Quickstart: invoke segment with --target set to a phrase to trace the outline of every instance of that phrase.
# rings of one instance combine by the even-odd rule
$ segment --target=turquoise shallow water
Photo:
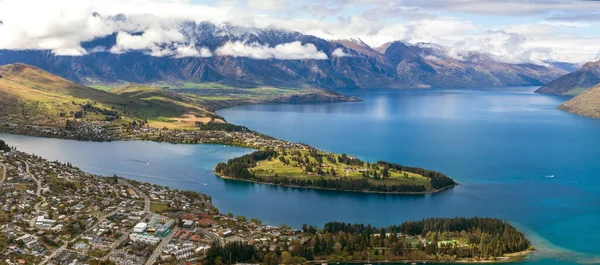
[[[349,193],[286,188],[223,180],[213,175],[212,169],[216,163],[252,151],[247,149],[214,145],[181,145],[147,142],[92,143],[8,135],[0,136],[22,150],[35,153],[50,159],[69,161],[90,172],[106,175],[116,174],[177,188],[197,190],[211,195],[216,205],[223,211],[263,219],[266,223],[299,226],[303,223],[319,225],[334,220],[384,225],[431,216],[471,216],[475,215],[499,217],[510,221],[523,230],[541,251],[524,261],[528,264],[548,264],[599,263],[600,243],[600,154],[600,121],[576,116],[554,109],[567,98],[532,94],[533,88],[509,88],[489,90],[420,90],[349,92],[366,100],[357,103],[298,105],[251,106],[218,111],[228,120],[283,139],[304,142],[329,151],[349,153],[368,160],[382,159],[404,164],[436,169],[455,177],[462,185],[443,193],[421,196],[407,196]]]

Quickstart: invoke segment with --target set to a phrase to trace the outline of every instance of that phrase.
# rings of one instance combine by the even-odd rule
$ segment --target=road
[[[147,259],[146,265],[151,265],[155,263],[162,250],[171,240],[175,234],[179,231],[179,227],[175,226],[171,231],[168,236],[164,238],[156,248],[153,253],[148,260]]]
[[[102,261],[108,260],[109,257],[112,252],[113,251],[124,241],[129,237],[129,233],[126,233],[122,235],[122,236],[112,243],[111,247],[107,255],[106,255],[99,260],[103,260]]]
[[[3,172],[2,177],[0,180],[0,183],[4,182],[6,180],[7,174],[7,170],[6,165],[2,164],[3,168]]]
[[[144,212],[147,214],[151,213],[150,210],[150,199],[146,194],[139,190],[139,189],[128,182],[124,180],[120,179],[119,181],[123,183],[133,190],[134,190],[137,195],[138,193],[138,196],[142,196],[144,199],[145,203],[144,208]]]
[[[219,246],[223,247],[224,245],[225,247],[225,243],[222,237],[221,237],[217,234],[210,231],[202,228],[198,228],[197,231],[206,236],[210,238],[213,242],[217,242]]]
[[[39,208],[42,203],[46,202],[46,197],[42,196],[41,193],[41,181],[34,176],[30,171],[28,162],[25,162],[26,172],[30,177],[32,179],[36,182],[37,185],[36,196],[41,198],[42,200],[42,201],[37,203],[34,207],[35,211],[39,211]]]
[[[40,263],[39,264],[41,265],[45,264],[53,258],[57,254],[61,252],[66,249],[69,243],[73,243],[77,241],[80,236],[85,234],[94,229],[105,219],[110,216],[115,214],[121,210],[121,208],[118,208],[118,209],[106,214],[100,218],[98,220],[94,225],[90,227],[80,234],[64,244],[59,248],[52,252],[52,254],[48,256]]]

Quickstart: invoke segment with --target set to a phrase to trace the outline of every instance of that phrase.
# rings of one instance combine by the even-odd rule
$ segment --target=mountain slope
[[[149,56],[146,51],[131,51],[119,54],[105,52],[116,45],[116,34],[81,44],[91,53],[85,56],[56,56],[47,51],[22,51],[0,50],[0,64],[20,62],[31,64],[74,81],[89,85],[115,83],[200,82],[215,82],[241,87],[271,86],[293,88],[385,88],[510,86],[531,85],[542,85],[567,72],[557,68],[522,64],[509,64],[496,61],[484,55],[471,56],[463,61],[446,55],[445,51],[417,45],[413,46],[398,42],[389,43],[375,50],[359,40],[349,40],[329,41],[301,33],[270,29],[261,29],[220,24],[185,22],[179,28],[198,49],[204,47],[210,49],[215,56],[207,58],[193,57],[178,58]],[[214,51],[228,42],[238,42],[272,47],[290,42],[310,43],[329,57],[325,60],[301,60],[255,59],[244,57],[220,56]],[[338,56],[341,49],[343,56]]]
[[[600,85],[597,85],[585,91],[568,101],[560,105],[558,108],[578,115],[586,116],[596,118],[600,118]]]
[[[587,63],[578,70],[560,77],[535,91],[537,93],[555,94],[568,95],[575,95],[584,91],[600,83],[600,61],[592,62]]]
[[[79,112],[85,112],[84,108],[88,103],[96,108],[109,111],[114,108],[122,107],[128,104],[128,100],[112,94],[83,86],[44,71],[38,68],[23,64],[13,64],[0,66],[0,105],[0,111],[4,118],[13,121],[26,121],[30,123],[46,125],[59,125],[64,123],[66,118],[73,117]],[[105,119],[103,115],[90,113],[90,119]]]
[[[210,122],[225,123],[224,119],[215,114],[214,110],[224,107],[261,103],[332,102],[355,101],[359,99],[344,96],[335,92],[311,89],[301,90],[288,90],[272,88],[235,89],[230,87],[220,86],[205,88],[194,88],[169,90],[147,85],[130,84],[115,88],[107,92],[80,85],[32,66],[20,63],[0,66],[0,122],[25,125],[36,125],[64,128],[68,124],[67,120],[99,124],[103,126],[129,128],[146,124],[154,127],[181,128],[196,128],[196,122],[206,123]]]

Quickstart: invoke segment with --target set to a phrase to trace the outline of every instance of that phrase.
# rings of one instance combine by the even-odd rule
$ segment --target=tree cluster
[[[294,241],[272,250],[268,248],[256,247],[242,243],[234,243],[221,247],[214,245],[207,255],[206,264],[224,264],[249,262],[267,264],[295,264],[308,261],[326,260],[332,262],[354,261],[379,260],[401,260],[450,262],[460,260],[492,260],[503,255],[523,251],[532,247],[522,233],[508,223],[498,219],[473,217],[469,218],[461,217],[454,218],[431,218],[418,221],[408,221],[401,224],[382,228],[378,228],[370,225],[335,222],[326,223],[322,229],[318,230],[314,226],[302,225],[302,240]],[[457,239],[463,243],[458,244]]]
[[[10,152],[11,149],[10,146],[9,146],[2,140],[0,140],[0,150],[6,152]]]
[[[196,126],[200,128],[200,130],[218,131],[235,132],[246,132],[251,131],[246,127],[227,123],[223,123],[207,122],[209,123],[196,122]]]
[[[225,176],[235,178],[249,180],[255,177],[248,169],[255,166],[257,162],[269,159],[277,155],[276,151],[270,150],[264,151],[257,151],[243,156],[238,158],[231,159],[226,163],[219,163],[215,168],[216,172]]]
[[[257,256],[257,251],[254,246],[238,241],[236,242],[229,243],[222,247],[215,244],[213,244],[207,253],[204,263],[213,265],[226,264],[248,263],[252,262],[254,263],[259,261],[259,258]]]

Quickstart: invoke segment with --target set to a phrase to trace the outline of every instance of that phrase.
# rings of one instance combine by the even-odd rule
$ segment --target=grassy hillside
[[[326,189],[348,191],[396,193],[429,193],[443,190],[452,187],[457,184],[451,178],[442,173],[415,167],[409,167],[382,161],[371,163],[343,154],[326,153],[316,149],[267,150],[259,151],[218,164],[215,168],[215,172],[222,177],[257,182],[286,186]]]
[[[386,174],[384,167],[376,164],[358,163],[354,163],[357,159],[346,155],[334,154],[328,154],[317,150],[318,155],[310,154],[312,152],[305,150],[293,150],[281,154],[275,159],[262,161],[255,167],[249,170],[258,177],[265,178],[279,174],[277,176],[316,181],[321,178],[326,179],[334,179],[343,178],[351,180],[357,180],[366,179],[373,185],[385,184],[389,186],[403,184],[424,186],[426,190],[431,190],[431,184],[429,179],[419,174],[400,170],[388,169]]]
[[[558,108],[575,114],[596,118],[600,118],[600,85],[591,88],[559,106]]]
[[[98,89],[80,85],[32,66],[24,64],[0,65],[0,121],[21,124],[30,124],[54,127],[65,127],[68,120],[80,120],[88,122],[105,122],[117,126],[137,124],[146,124],[159,128],[196,128],[198,123],[225,123],[224,119],[215,114],[214,110],[232,106],[265,103],[337,102],[356,100],[336,93],[322,90],[295,90],[272,88],[256,88],[246,89],[234,88],[218,84],[184,84],[177,89],[161,88],[149,85],[129,84],[106,91],[109,87],[103,86]]]
[[[13,64],[11,65],[0,66],[0,111],[4,118],[17,123],[22,122],[41,125],[56,126],[64,125],[66,119],[78,117],[83,119],[96,120],[105,120],[115,118],[113,111],[122,111],[128,108],[136,108],[145,107],[120,96],[80,85],[44,71],[38,68],[23,64]],[[126,121],[131,119],[124,117]]]
[[[146,103],[149,108],[145,109],[131,110],[132,114],[146,118],[150,126],[161,128],[194,128],[197,121],[198,122],[206,123],[211,122],[224,123],[225,121],[213,112],[206,109],[204,102],[194,96],[176,93],[171,91],[148,85],[130,84],[110,90],[110,93]]]
[[[219,118],[214,113],[202,107],[202,103],[176,93],[165,91],[158,88],[142,85],[128,85],[114,89],[108,92],[80,85],[32,66],[21,64],[0,66],[0,113],[9,121],[16,123],[32,124],[48,126],[65,126],[66,120],[107,121],[115,125],[121,125],[147,122],[152,125],[165,127],[195,127],[195,121],[209,121],[214,117]]]
[[[297,103],[354,101],[359,100],[344,96],[335,92],[316,89],[285,89],[269,87],[245,88],[234,88],[223,85],[210,83],[208,84],[184,84],[180,87],[160,88],[156,86],[136,84],[132,84],[112,89],[108,92],[149,103],[157,113],[138,113],[144,116],[153,116],[148,121],[151,126],[157,127],[178,128],[195,127],[195,122],[209,123],[225,123],[224,119],[212,112],[219,109],[235,106],[268,103]]]
[[[595,62],[589,62],[576,71],[562,76],[540,88],[535,92],[542,93],[564,95],[576,95],[600,83],[600,61]]]

